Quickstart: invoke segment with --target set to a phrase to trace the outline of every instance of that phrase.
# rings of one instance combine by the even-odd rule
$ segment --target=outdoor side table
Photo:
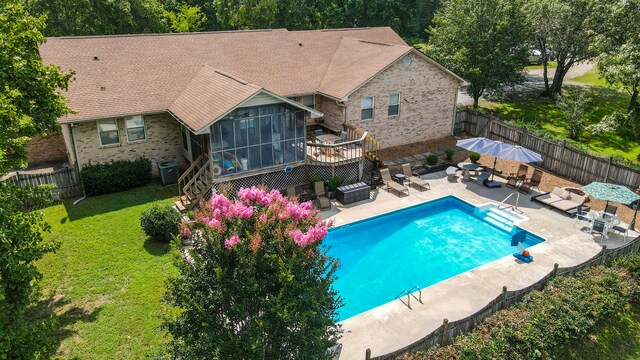
[[[369,199],[370,186],[363,182],[342,186],[337,188],[336,193],[336,198],[340,203],[344,205],[360,201]]]
[[[398,173],[400,174],[393,175],[393,176],[400,185],[404,185],[404,180],[405,182],[406,176],[404,174]]]
[[[458,168],[462,169],[463,171],[463,181],[470,181],[471,179],[470,174],[470,170],[479,171],[477,170],[482,169],[476,164],[468,162],[462,162],[457,164]]]

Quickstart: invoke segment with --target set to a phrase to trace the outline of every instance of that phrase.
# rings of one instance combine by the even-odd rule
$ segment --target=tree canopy
[[[450,0],[434,15],[433,26],[429,29],[430,37],[426,49],[426,53],[469,82],[466,92],[474,98],[474,107],[478,107],[478,99],[487,90],[497,90],[503,86],[515,84],[524,80],[524,66],[529,52],[525,44],[528,37],[528,27],[520,0]]]

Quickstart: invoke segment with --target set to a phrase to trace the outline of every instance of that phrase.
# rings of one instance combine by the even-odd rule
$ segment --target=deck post
[[[502,293],[502,307],[503,309],[507,307],[506,301],[507,299],[507,286],[503,286]]]
[[[607,246],[605,245],[603,245],[602,248],[602,253],[600,261],[600,265],[601,265],[605,262]]]
[[[370,360],[371,358],[371,351],[368,347],[366,350],[365,356],[365,360]]]
[[[559,265],[558,263],[554,263],[554,267],[552,272],[552,276],[554,277],[557,276]]]

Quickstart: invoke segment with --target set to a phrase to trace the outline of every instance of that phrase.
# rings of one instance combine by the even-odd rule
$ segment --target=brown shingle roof
[[[221,77],[210,74],[196,80],[205,65],[218,69],[282,96],[290,96],[320,92],[339,99],[360,85],[410,48],[391,28],[378,28],[300,31],[274,30],[175,34],[50,38],[40,48],[43,61],[76,71],[76,78],[66,94],[72,108],[79,112],[59,119],[64,122],[166,111],[171,106],[183,108],[189,101],[182,92],[196,93],[191,88],[205,86],[218,86],[217,92],[224,88],[214,80]],[[208,98],[208,94],[196,94]]]

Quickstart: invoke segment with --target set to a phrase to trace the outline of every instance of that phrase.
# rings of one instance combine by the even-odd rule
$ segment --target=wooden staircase
[[[179,200],[175,202],[175,205],[180,212],[185,212],[194,208],[206,195],[210,190],[212,186],[212,167],[208,157],[203,154],[201,154],[181,176],[178,181],[180,196]]]
[[[382,160],[379,157],[379,151],[382,147],[380,145],[368,132],[363,145],[364,156],[374,162],[374,163],[378,168],[383,166]],[[347,124],[343,124],[344,128],[348,135],[348,139],[363,137],[364,133],[356,128]]]

